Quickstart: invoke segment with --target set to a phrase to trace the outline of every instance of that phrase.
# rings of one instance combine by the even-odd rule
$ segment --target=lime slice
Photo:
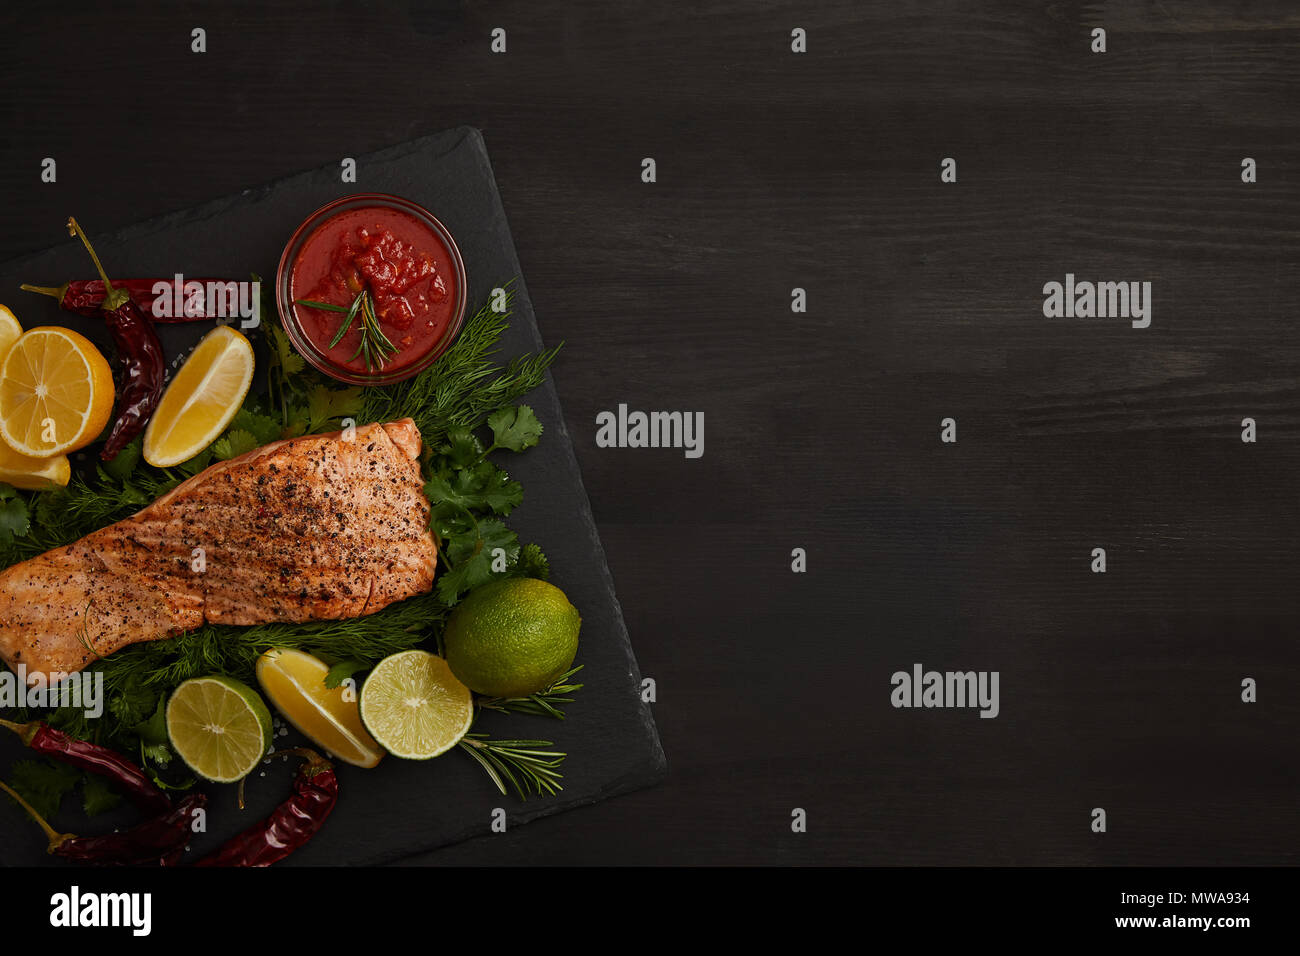
[[[391,655],[378,663],[363,686],[360,698],[361,717],[370,734],[394,756],[410,759],[428,759],[442,754],[457,744],[469,730],[474,714],[472,694],[453,674],[443,658],[422,650],[411,650]]]
[[[270,712],[258,694],[246,685],[223,675],[186,680],[175,691],[168,702],[165,715],[167,730],[173,747],[190,769],[205,779],[219,783],[237,782],[249,774],[265,756],[272,742],[272,724]]]

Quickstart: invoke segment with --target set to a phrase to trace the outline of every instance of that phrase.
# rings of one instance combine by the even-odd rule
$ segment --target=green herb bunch
[[[234,458],[272,441],[340,429],[344,418],[363,423],[413,418],[424,441],[423,467],[441,565],[435,590],[364,617],[304,623],[274,623],[244,627],[209,624],[177,638],[129,646],[91,665],[104,675],[106,715],[90,720],[82,710],[56,709],[44,718],[64,731],[133,754],[161,786],[184,789],[194,784],[169,747],[163,712],[170,691],[188,678],[221,673],[252,684],[257,657],[272,647],[298,647],[331,664],[327,685],[333,687],[391,654],[439,639],[449,610],[469,590],[499,575],[548,576],[547,560],[537,544],[522,544],[502,520],[522,502],[523,488],[487,456],[501,450],[521,452],[539,442],[543,428],[529,406],[511,404],[542,383],[558,348],[497,364],[493,359],[509,320],[513,294],[508,287],[504,312],[484,306],[467,320],[455,344],[432,367],[401,383],[373,388],[344,387],[307,366],[277,321],[263,322],[267,355],[265,393],[250,396],[223,435],[200,455],[176,468],[157,469],[142,461],[139,439],[90,477],[74,476],[66,488],[24,493],[0,483],[0,569],[74,541],[138,511],[214,461]],[[520,796],[556,792],[562,754],[537,751],[550,741],[488,741],[478,734],[467,747],[504,794],[507,780]],[[13,787],[42,810],[52,810],[80,782],[87,813],[112,807],[114,795],[95,781],[48,761],[24,760],[15,765]],[[563,717],[560,708],[581,685],[569,683],[570,671],[549,690],[521,701],[482,701],[483,708]],[[275,315],[274,307],[264,300],[262,316]]]

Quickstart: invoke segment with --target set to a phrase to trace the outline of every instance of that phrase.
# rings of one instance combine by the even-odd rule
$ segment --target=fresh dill
[[[539,353],[518,357],[503,366],[493,362],[501,336],[508,326],[514,300],[513,283],[505,287],[505,308],[499,312],[492,307],[496,302],[487,303],[466,321],[454,346],[432,366],[409,380],[380,388],[367,389],[361,400],[361,421],[390,421],[396,418],[411,417],[419,428],[426,447],[435,448],[444,442],[449,431],[457,428],[474,429],[485,423],[490,415],[542,384],[547,371],[562,345]]]
[[[455,496],[454,508],[446,497],[433,500],[441,567],[438,588],[364,617],[302,623],[279,622],[243,627],[209,624],[169,640],[138,643],[96,660],[89,669],[103,674],[108,713],[97,719],[67,707],[48,714],[48,722],[74,736],[114,743],[126,753],[138,752],[145,767],[161,786],[184,788],[193,782],[177,775],[162,721],[162,706],[173,688],[193,677],[222,674],[253,684],[257,658],[272,647],[297,648],[319,656],[341,677],[364,670],[393,653],[436,642],[458,596],[490,575],[487,558],[493,547],[503,547],[510,559],[508,573],[546,578],[546,557],[535,544],[522,545],[500,519],[521,499],[522,489],[485,457],[496,449],[520,451],[537,443],[542,428],[527,406],[510,407],[512,402],[542,384],[559,347],[498,364],[494,359],[511,314],[513,292],[508,283],[503,312],[484,305],[466,321],[456,342],[434,365],[402,383],[365,389],[343,387],[304,364],[277,321],[264,323],[268,356],[265,393],[250,396],[226,433],[195,459],[171,469],[156,469],[140,460],[139,448],[128,447],[113,464],[74,476],[67,487],[28,493],[0,486],[0,569],[70,543],[135,513],[218,459],[228,459],[270,441],[337,429],[346,417],[365,423],[412,418],[425,442],[426,491]],[[514,740],[491,741],[476,733],[460,743],[505,794],[507,782],[521,796],[558,792],[563,753],[548,750],[550,741]],[[527,698],[479,700],[480,709],[560,717],[580,685],[569,682],[577,667],[545,691]],[[486,445],[472,433],[490,429],[493,441]],[[275,315],[274,307],[264,303],[263,315]],[[82,639],[94,650],[88,631]]]

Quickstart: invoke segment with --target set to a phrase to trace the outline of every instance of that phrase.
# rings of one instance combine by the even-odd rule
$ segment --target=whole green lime
[[[451,614],[444,633],[445,658],[454,675],[474,692],[493,697],[524,697],[544,690],[569,669],[576,654],[581,617],[562,590],[546,582],[529,578],[496,579],[472,591]]]

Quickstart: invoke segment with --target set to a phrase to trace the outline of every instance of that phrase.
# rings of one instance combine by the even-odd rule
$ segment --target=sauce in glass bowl
[[[427,367],[450,346],[463,322],[466,292],[463,261],[447,229],[427,211],[406,200],[379,194],[367,194],[339,200],[317,211],[301,225],[282,255],[277,282],[277,300],[285,327],[296,348],[319,370],[353,384],[383,384],[403,380]],[[373,321],[393,350],[362,352],[363,318],[360,310],[349,320],[347,311],[362,293],[368,296]],[[304,300],[336,307],[332,310],[304,304]]]

